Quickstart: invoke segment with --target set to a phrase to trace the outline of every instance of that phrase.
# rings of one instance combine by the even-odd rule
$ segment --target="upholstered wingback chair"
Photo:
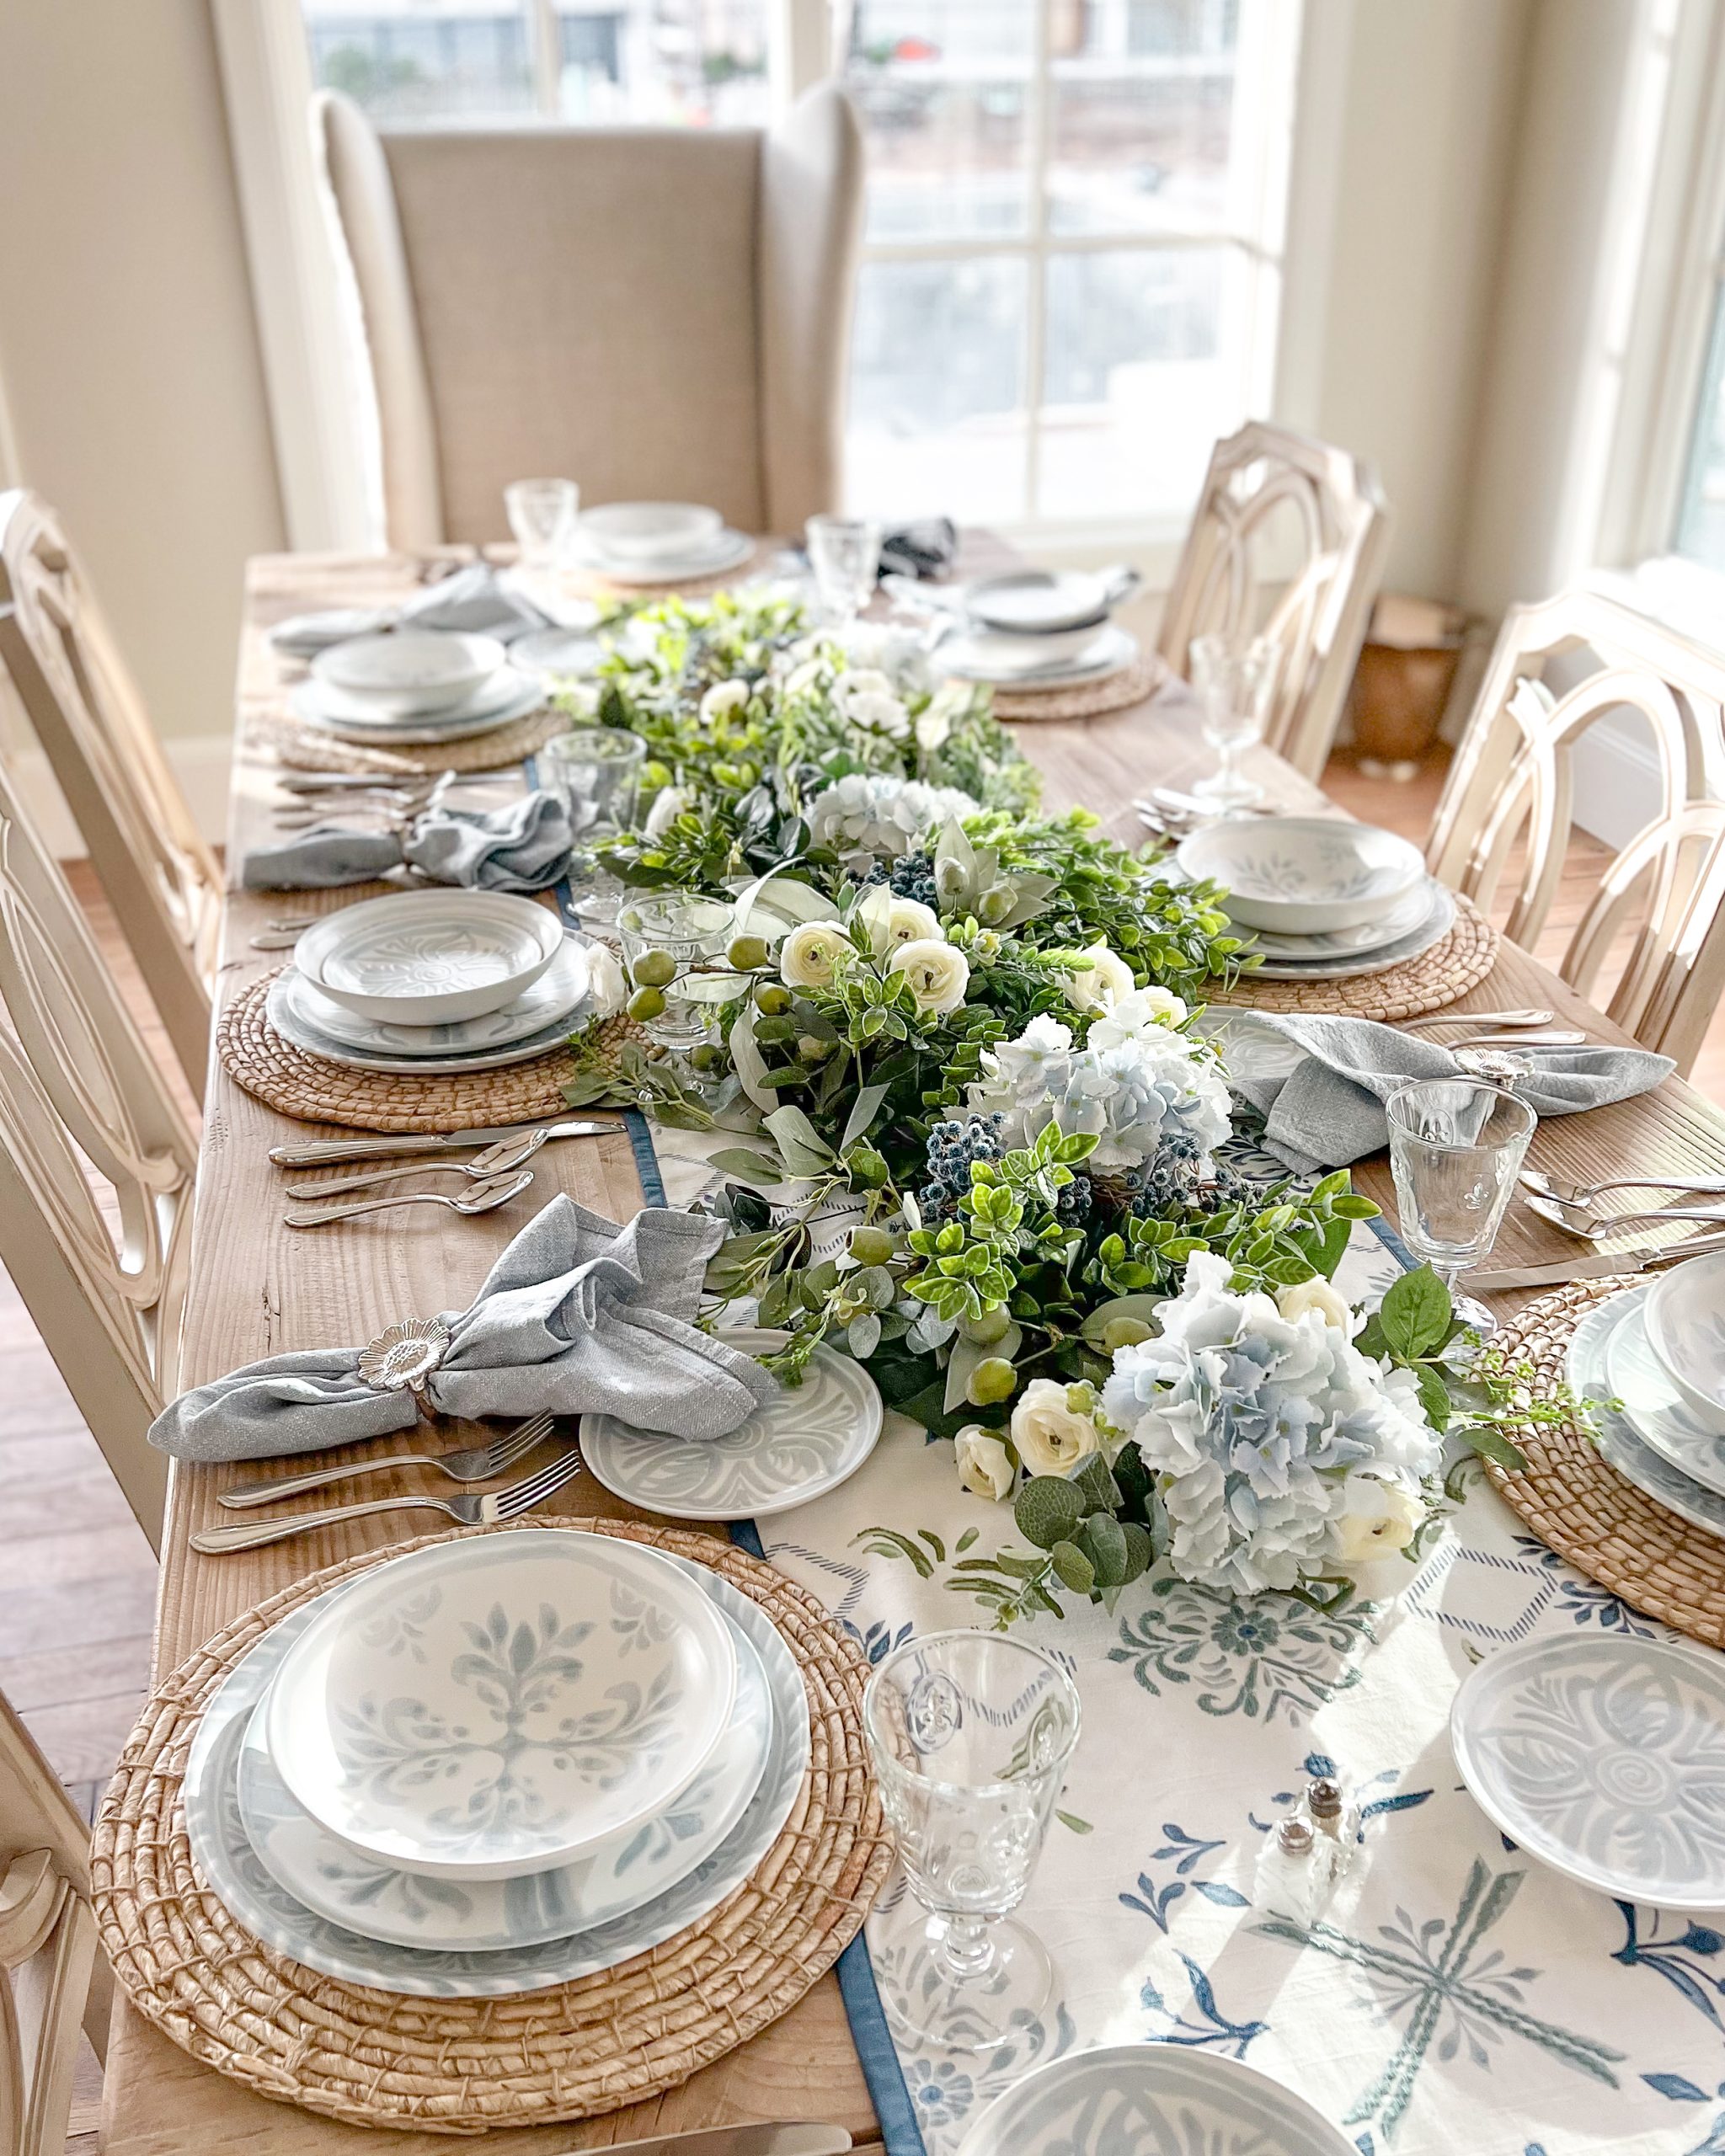
[[[622,499],[693,499],[713,505],[743,531],[797,531],[807,515],[836,505],[845,374],[861,215],[862,160],[859,125],[842,93],[825,85],[809,93],[774,131],[654,128],[376,132],[350,99],[324,91],[315,98],[314,130],[339,244],[350,268],[379,424],[387,537],[398,549],[507,537],[501,490],[513,478],[555,473],[578,481],[587,504]]]

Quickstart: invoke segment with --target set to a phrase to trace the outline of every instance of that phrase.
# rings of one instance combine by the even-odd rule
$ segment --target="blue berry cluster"
[[[1252,1186],[1226,1162],[1211,1161],[1206,1166],[1196,1142],[1181,1132],[1166,1135],[1152,1161],[1122,1177],[1128,1192],[1128,1210],[1142,1218],[1168,1218],[1189,1209],[1216,1210],[1249,1195]]]
[[[1074,1172],[1072,1180],[1060,1189],[1056,1201],[1056,1217],[1062,1227],[1082,1227],[1088,1222],[1093,1209],[1095,1195],[1093,1184],[1088,1175],[1081,1171]]]
[[[1004,1150],[1001,1134],[1002,1118],[998,1114],[942,1120],[932,1126],[927,1141],[927,1177],[917,1197],[925,1219],[936,1219],[954,1212],[959,1199],[971,1188],[970,1168],[973,1162],[998,1161]]]
[[[936,888],[933,857],[925,853],[916,852],[901,857],[892,863],[888,880],[895,895],[907,898],[934,909],[936,905]]]

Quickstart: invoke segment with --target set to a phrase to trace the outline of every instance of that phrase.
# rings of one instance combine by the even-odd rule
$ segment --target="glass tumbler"
[[[1496,1319],[1477,1299],[1453,1295],[1460,1273],[1481,1263],[1490,1251],[1537,1120],[1532,1107],[1508,1090],[1476,1078],[1423,1079],[1400,1087],[1386,1102],[1391,1171],[1397,1196],[1400,1233],[1414,1257],[1429,1264],[1450,1289],[1456,1315],[1485,1337],[1496,1329]]]
[[[1054,1967],[1039,1938],[1010,1914],[1022,1901],[1040,1853],[1081,1728],[1080,1697],[1070,1677],[1042,1652],[1001,1635],[962,1629],[912,1640],[887,1658],[871,1677],[862,1705],[866,1737],[909,1890],[894,1908],[870,1918],[870,1945],[885,1979],[891,2013],[909,2035],[949,2050],[985,2051],[1044,2009],[1054,1993]]]
[[[663,999],[663,1010],[642,1022],[651,1041],[665,1049],[686,1052],[716,1038],[716,1020],[722,1006],[739,1000],[747,983],[727,964],[724,955],[735,929],[734,904],[681,891],[629,898],[617,910],[617,926],[633,986],[657,990]]]
[[[1241,775],[1236,761],[1241,751],[1263,738],[1264,707],[1279,657],[1279,646],[1263,636],[1244,641],[1218,633],[1194,638],[1190,647],[1191,676],[1203,706],[1203,733],[1219,758],[1216,773],[1194,784],[1193,794],[1221,809],[1247,807],[1262,798],[1263,788]]]
[[[568,565],[574,550],[579,507],[579,488],[574,482],[562,478],[517,480],[505,488],[505,505],[510,527],[521,551],[521,567],[529,571],[556,570]]]
[[[564,803],[576,840],[590,842],[619,834],[633,826],[646,744],[638,735],[622,728],[597,726],[574,729],[549,741],[536,755],[538,782]],[[602,931],[614,925],[625,887],[598,866],[590,856],[577,853],[571,862],[572,910],[588,927]]]
[[[878,578],[882,528],[879,521],[819,515],[808,518],[804,530],[807,550],[820,609],[831,627],[846,628],[873,599]]]

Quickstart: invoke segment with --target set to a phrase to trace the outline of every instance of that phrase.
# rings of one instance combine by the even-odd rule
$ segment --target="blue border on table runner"
[[[1380,1241],[1392,1254],[1404,1270],[1414,1270],[1418,1262],[1397,1231],[1381,1214],[1370,1219],[1367,1224]]]

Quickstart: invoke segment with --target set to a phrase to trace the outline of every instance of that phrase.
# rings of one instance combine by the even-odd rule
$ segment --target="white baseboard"
[[[1620,848],[1659,814],[1662,795],[1661,769],[1652,740],[1633,718],[1610,715],[1596,721],[1576,744],[1572,754],[1574,823],[1613,848]]]
[[[215,736],[173,737],[163,743],[170,767],[186,798],[200,833],[212,845],[222,845],[226,836],[232,754],[230,737]],[[54,778],[45,753],[33,744],[22,749],[11,761],[12,774],[25,807],[55,857],[63,860],[85,857],[88,849]]]

